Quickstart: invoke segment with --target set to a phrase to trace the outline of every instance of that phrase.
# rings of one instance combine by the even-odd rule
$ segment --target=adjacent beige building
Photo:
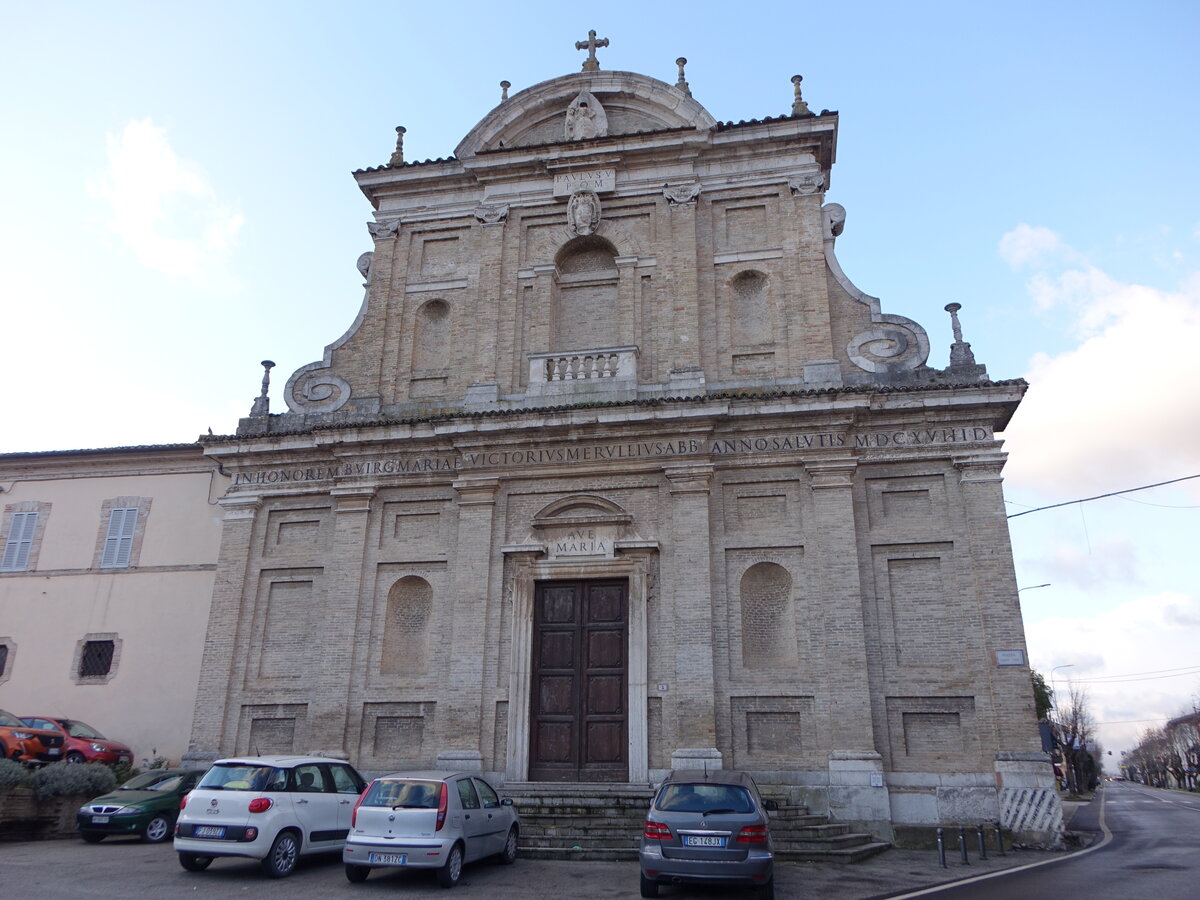
[[[221,529],[221,510],[217,503],[229,483],[196,444],[173,446],[0,455],[0,541],[0,707],[18,715],[47,715],[83,719],[110,738],[129,744],[137,761],[159,755],[177,761],[187,749]]]
[[[718,123],[690,93],[681,60],[676,83],[600,69],[592,52],[583,70],[504,97],[444,160],[405,162],[402,131],[389,163],[354,173],[373,210],[373,250],[358,261],[367,292],[349,331],[285,382],[286,412],[270,414],[267,388],[236,435],[204,439],[205,453],[231,475],[192,736],[191,756],[314,749],[345,753],[365,770],[444,764],[480,769],[508,782],[645,783],[673,767],[736,766],[789,789],[813,809],[886,835],[893,825],[1001,820],[1024,835],[1051,835],[1062,825],[1049,767],[1039,745],[1001,488],[1001,432],[1026,390],[1023,381],[993,381],[974,360],[950,305],[950,365],[930,366],[927,331],[854,287],[834,255],[846,211],[824,199],[836,153],[838,114],[810,112],[797,87],[790,113],[756,122]]]

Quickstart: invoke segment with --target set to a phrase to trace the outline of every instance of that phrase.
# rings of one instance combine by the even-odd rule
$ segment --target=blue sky
[[[966,338],[994,378],[1026,376],[1033,385],[1010,430],[1007,492],[1013,511],[1200,473],[1200,179],[1197,175],[1200,7],[1191,2],[927,3],[605,4],[602,8],[486,3],[56,3],[51,7],[7,2],[0,42],[0,112],[8,137],[0,151],[0,294],[5,312],[8,388],[0,451],[33,450],[187,441],[206,431],[231,432],[259,389],[259,359],[273,358],[279,383],[346,330],[362,298],[355,258],[369,247],[369,206],[348,173],[385,162],[403,123],[409,160],[450,155],[461,137],[499,100],[501,79],[521,88],[578,69],[584,55],[573,47],[593,27],[613,43],[599,54],[603,68],[639,71],[673,83],[681,54],[694,97],[721,121],[787,113],[797,72],[810,107],[841,112],[838,159],[827,196],[849,210],[838,258],[854,283],[930,331],[933,365],[945,365],[951,337],[944,304],[959,301]],[[1200,604],[1194,548],[1200,502],[1200,481],[1012,520],[1019,585],[1052,584],[1021,593],[1034,665],[1089,688],[1107,747],[1128,749],[1142,727],[1184,710],[1200,693]]]

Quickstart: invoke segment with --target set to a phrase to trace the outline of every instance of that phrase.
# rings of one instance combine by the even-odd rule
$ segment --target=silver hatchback
[[[755,885],[761,900],[774,900],[773,851],[767,810],[777,808],[774,801],[763,801],[751,776],[741,772],[672,770],[653,799],[645,823],[639,852],[641,897],[657,897],[660,885],[678,883]]]
[[[487,857],[496,857],[501,863],[512,864],[517,855],[520,821],[510,799],[501,799],[495,789],[479,775],[459,772],[431,771],[385,775],[373,780],[362,795],[352,814],[351,827],[343,851],[347,879],[354,883],[365,881],[373,867],[435,868],[440,885],[451,888],[459,881],[463,864]]]

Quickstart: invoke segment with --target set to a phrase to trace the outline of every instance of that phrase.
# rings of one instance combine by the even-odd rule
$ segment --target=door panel
[[[553,781],[625,781],[628,777],[627,742],[627,590],[625,582],[585,582],[540,582],[535,592],[530,779]]]

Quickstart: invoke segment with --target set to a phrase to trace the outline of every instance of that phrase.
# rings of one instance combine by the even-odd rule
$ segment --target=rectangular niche
[[[363,709],[363,728],[360,746],[360,757],[373,759],[383,766],[399,768],[424,765],[433,754],[427,754],[424,749],[426,726],[431,723],[435,704],[431,702],[391,702],[387,703],[365,703]]]
[[[238,752],[252,755],[287,754],[296,752],[297,738],[301,733],[306,720],[307,704],[261,704],[242,706],[240,714]]]
[[[430,276],[450,275],[456,272],[459,260],[463,251],[459,235],[440,234],[435,236],[422,235],[418,237],[420,241],[420,273],[423,277]]]
[[[944,475],[937,474],[917,476],[872,478],[866,481],[870,525],[875,528],[904,528],[908,534],[915,529],[923,533],[947,527],[947,501]]]
[[[252,640],[252,654],[257,656],[247,668],[247,688],[252,690],[262,685],[260,680],[284,681],[312,674],[313,660],[318,657],[324,622],[314,583],[321,569],[299,569],[295,570],[266,570],[261,572]]]
[[[735,696],[730,698],[734,749],[733,768],[795,768],[806,764],[806,754],[814,751],[813,730],[814,697],[809,696]]]
[[[757,353],[735,354],[732,357],[734,375],[759,376],[773,375],[775,370],[774,352],[761,352]]]
[[[379,545],[389,558],[418,560],[445,556],[448,544],[444,534],[445,522],[442,514],[447,505],[446,501],[438,499],[387,501],[382,509]]]
[[[939,770],[939,762],[952,766],[960,766],[964,756],[973,757],[978,751],[974,697],[888,697],[885,702],[893,767],[899,771]]]
[[[292,555],[304,556],[325,549],[322,534],[330,511],[328,506],[321,507],[272,509],[268,512],[265,538],[263,550],[264,556],[274,557]]]
[[[799,532],[799,508],[797,492],[798,483],[794,481],[726,483],[722,489],[725,529],[728,535],[738,537],[738,543],[743,543],[742,538],[753,537],[758,544],[793,543]]]
[[[749,250],[779,245],[777,240],[771,239],[767,206],[763,201],[755,203],[744,203],[738,206],[728,205],[714,210],[718,217],[717,225],[718,245],[719,250]]]
[[[953,545],[949,543],[877,546],[873,548],[876,587],[883,644],[891,646],[897,665],[934,667],[950,665],[970,650],[968,612],[949,579]]]

